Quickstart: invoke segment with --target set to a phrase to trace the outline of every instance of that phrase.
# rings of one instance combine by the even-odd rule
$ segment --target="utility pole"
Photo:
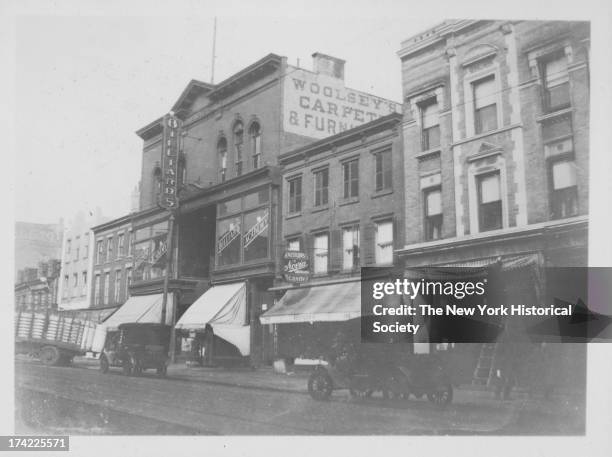
[[[214,84],[215,62],[216,58],[216,45],[217,23],[217,18],[215,15],[214,19],[213,38],[212,58],[211,73],[211,84]]]

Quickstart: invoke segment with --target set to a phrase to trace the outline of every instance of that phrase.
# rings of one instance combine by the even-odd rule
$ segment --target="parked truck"
[[[20,311],[15,320],[15,349],[17,353],[23,353],[38,357],[46,365],[63,365],[71,363],[74,356],[84,354],[91,350],[96,330],[96,324],[93,322],[54,312],[26,311]]]

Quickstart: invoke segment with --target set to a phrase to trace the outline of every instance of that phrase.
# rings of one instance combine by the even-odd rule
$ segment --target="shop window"
[[[268,207],[263,209],[245,214],[244,217],[244,232],[243,236],[244,250],[244,262],[261,259],[265,259],[269,257],[269,230],[270,216]]]
[[[498,229],[502,228],[502,205],[500,175],[498,170],[493,172],[476,176],[477,181],[478,203],[478,213],[479,231],[481,232]]]
[[[324,206],[328,204],[328,196],[329,176],[329,172],[328,168],[314,171],[314,184],[315,192],[314,205],[315,207]]]
[[[288,213],[297,213],[301,212],[302,206],[302,177],[296,177],[288,180],[289,195],[288,208]]]
[[[217,264],[220,266],[232,265],[240,263],[241,239],[241,217],[232,217],[217,221],[217,234],[219,234],[217,240]]]
[[[441,238],[442,228],[442,215],[441,192],[441,187],[435,188],[424,190],[424,194],[425,238],[427,241],[434,240]]]
[[[550,165],[551,189],[550,193],[551,219],[558,219],[570,217],[577,215],[578,211],[577,202],[577,189],[576,166],[574,160],[569,159],[552,161]]]
[[[553,112],[570,106],[570,98],[569,75],[567,69],[567,59],[563,50],[541,60],[540,65],[542,78],[543,96],[542,103],[544,112]]]
[[[313,254],[314,262],[314,274],[325,274],[328,272],[329,260],[329,233],[322,233],[314,236]]]
[[[388,220],[375,223],[375,261],[377,265],[392,264],[393,262],[393,224],[392,220]]]
[[[343,195],[345,199],[354,198],[358,198],[359,192],[359,171],[358,160],[353,160],[342,163],[343,175]]]
[[[421,119],[422,130],[421,139],[421,146],[423,151],[439,147],[440,143],[439,109],[436,98],[434,97],[419,104],[419,108]]]
[[[381,191],[392,188],[392,159],[391,150],[389,149],[383,151],[379,151],[374,154],[375,158],[375,191]]]
[[[496,93],[497,90],[494,75],[492,75],[472,83],[474,104],[474,129],[476,134],[484,133],[493,130],[497,129],[497,106],[496,102],[497,98]]]
[[[219,162],[219,174],[220,182],[224,182],[227,177],[227,140],[223,137],[218,140],[217,146],[217,150]]]
[[[249,135],[251,139],[252,147],[252,157],[253,169],[258,169],[261,165],[261,130],[260,126],[258,122],[253,122],[250,127],[249,131]]]
[[[244,131],[242,122],[239,121],[235,123],[233,131],[234,139],[234,148],[235,166],[235,170],[236,176],[241,176],[243,172],[243,154]]]
[[[359,226],[354,226],[343,228],[343,270],[351,270],[359,267],[360,263],[360,237]]]

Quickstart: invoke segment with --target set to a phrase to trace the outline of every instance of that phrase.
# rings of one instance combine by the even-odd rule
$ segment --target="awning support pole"
[[[169,282],[173,260],[173,237],[175,217],[174,212],[170,212],[170,216],[168,220],[168,232],[166,256],[166,269],[164,278],[162,303],[161,318],[161,324],[166,324],[167,304]],[[170,351],[171,362],[174,362],[174,336],[174,325],[171,329]]]

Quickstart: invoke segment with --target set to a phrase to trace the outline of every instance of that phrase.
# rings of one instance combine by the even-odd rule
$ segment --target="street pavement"
[[[568,396],[557,397],[552,402],[520,396],[511,401],[494,400],[489,392],[457,389],[452,404],[444,410],[438,409],[425,400],[385,400],[381,398],[362,400],[351,399],[346,391],[336,391],[329,402],[318,402],[311,399],[306,393],[306,374],[283,375],[264,370],[191,368],[176,364],[169,367],[167,378],[158,378],[152,371],[139,377],[124,377],[119,370],[106,374],[99,373],[96,361],[78,359],[72,367],[46,367],[35,361],[16,360],[17,411],[16,432],[33,433],[39,430],[60,429],[69,434],[171,434],[274,435],[355,435],[383,434],[388,435],[453,434],[566,434],[577,435],[584,434],[584,398]]]

